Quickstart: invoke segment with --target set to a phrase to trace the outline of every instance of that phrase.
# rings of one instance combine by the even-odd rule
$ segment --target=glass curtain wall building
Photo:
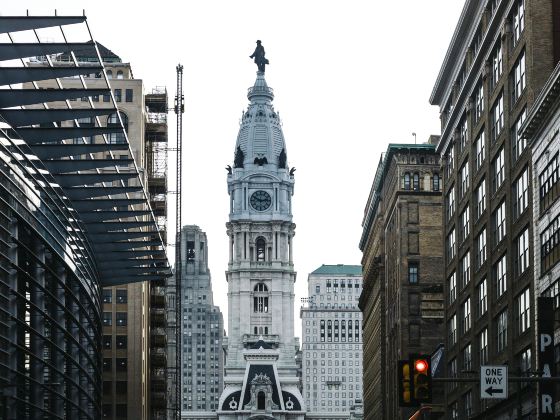
[[[99,117],[116,112],[116,106],[97,110],[92,97],[106,94],[115,103],[99,53],[97,62],[78,66],[73,51],[87,45],[97,47],[91,37],[85,16],[54,17],[3,17],[0,24],[0,272],[0,419],[50,418],[97,419],[101,417],[101,287],[146,280],[157,281],[171,274],[163,245],[137,166],[134,159],[118,159],[114,151],[125,150],[132,156],[123,123],[102,125]],[[42,30],[58,31],[60,42],[42,43]],[[81,81],[79,88],[65,88],[60,79],[72,76]],[[107,83],[105,88],[88,88],[87,78],[103,79]],[[49,66],[29,67],[30,57],[45,57]],[[68,42],[68,38],[76,33],[75,27],[80,25],[86,41]],[[90,106],[72,110],[71,99],[86,98]],[[50,56],[68,53],[69,61],[53,66]],[[37,81],[55,80],[55,88],[37,89]],[[110,143],[109,134],[121,134],[124,142]],[[32,87],[20,88],[30,82]]]

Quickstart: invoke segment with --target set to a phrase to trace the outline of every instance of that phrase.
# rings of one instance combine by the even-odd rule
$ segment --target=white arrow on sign
[[[506,399],[508,396],[508,367],[505,365],[488,365],[486,366],[481,366],[480,379],[481,380],[480,387],[480,399]]]

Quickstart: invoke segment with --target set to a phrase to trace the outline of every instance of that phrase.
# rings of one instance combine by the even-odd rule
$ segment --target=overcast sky
[[[358,246],[364,209],[380,156],[389,143],[414,143],[414,131],[420,144],[431,134],[439,134],[439,109],[428,104],[429,97],[465,0],[338,1],[320,0],[247,1],[243,0],[154,1],[150,2],[102,1],[37,1],[4,2],[0,10],[3,15],[24,14],[28,8],[31,15],[53,14],[56,7],[59,15],[86,13],[93,37],[132,65],[135,77],[142,79],[147,90],[155,86],[168,86],[171,107],[175,90],[175,65],[184,64],[184,95],[183,224],[197,224],[207,233],[215,303],[221,307],[227,327],[227,286],[224,273],[227,268],[228,244],[225,226],[229,209],[225,166],[232,163],[241,112],[249,105],[245,94],[256,78],[256,66],[249,57],[257,39],[262,40],[269,62],[265,77],[275,93],[274,108],[280,111],[290,167],[296,167],[293,215],[297,225],[294,243],[294,261],[298,276],[296,284],[296,334],[302,332],[299,317],[300,298],[307,296],[307,275],[322,264],[361,264],[361,253]],[[175,121],[172,117],[169,128],[171,138],[175,138]],[[174,216],[171,210],[169,230],[174,231]]]

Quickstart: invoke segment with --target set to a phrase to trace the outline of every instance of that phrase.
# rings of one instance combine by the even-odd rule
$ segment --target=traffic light
[[[415,405],[412,399],[412,393],[411,370],[410,361],[399,360],[398,363],[398,374],[399,396],[399,406],[408,407]]]
[[[412,401],[419,405],[425,403],[430,403],[432,400],[431,362],[431,357],[428,355],[414,355],[409,359],[412,366]]]

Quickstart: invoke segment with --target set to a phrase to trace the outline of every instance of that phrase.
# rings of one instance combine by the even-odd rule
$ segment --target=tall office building
[[[142,419],[163,418],[166,414],[166,394],[160,377],[161,369],[165,369],[165,345],[160,338],[165,332],[165,307],[159,306],[157,294],[163,295],[164,279],[152,283],[148,282],[124,283],[120,285],[103,289],[103,417],[109,419]],[[48,59],[56,66],[61,66],[75,59],[79,65],[88,66],[97,59],[97,50],[102,59],[112,92],[102,95],[96,95],[91,98],[96,107],[102,109],[112,108],[114,100],[118,110],[102,117],[102,122],[109,127],[119,126],[121,121],[127,134],[134,160],[140,170],[142,184],[147,185],[149,201],[157,224],[164,238],[166,216],[166,156],[164,148],[167,140],[167,94],[164,88],[155,89],[149,94],[145,94],[142,80],[133,78],[131,64],[122,62],[121,58],[102,45],[97,43],[97,49],[92,45],[85,46],[74,52],[74,58],[69,54],[64,54],[38,57],[29,64],[33,67],[48,66]],[[70,99],[74,108],[83,109],[89,107],[89,97]],[[100,87],[106,82],[95,73],[93,77],[85,77],[90,87]],[[108,143],[118,145],[125,141],[124,135],[117,133],[109,133]],[[61,82],[65,88],[77,88],[81,82],[75,78],[62,78]],[[80,127],[95,127],[94,117],[82,117],[77,120]],[[74,144],[92,143],[92,136],[72,139]],[[114,152],[115,157],[121,160],[130,158],[128,150]],[[40,88],[54,87],[54,81],[43,81],[38,83]],[[80,155],[79,160],[89,159],[87,155]],[[62,126],[76,125],[70,121]],[[129,181],[126,185],[133,186],[135,181]]]
[[[350,419],[352,410],[357,406],[362,408],[362,314],[357,304],[362,290],[362,265],[338,265],[323,265],[308,275],[308,297],[302,300],[306,303],[301,309],[300,314],[302,321],[302,373],[303,395],[307,408],[306,419]]]
[[[481,365],[508,365],[510,375],[526,375],[535,369],[535,329],[533,231],[533,205],[530,188],[536,188],[530,149],[518,132],[536,98],[560,58],[560,6],[556,0],[481,1],[467,0],[432,92],[429,102],[440,107],[441,137],[437,147],[443,166],[445,207],[444,211],[447,376],[462,376],[461,371],[478,371]],[[508,399],[481,399],[477,386],[472,383],[452,383],[447,386],[446,401],[449,418],[491,418],[495,419],[526,418],[533,415],[536,405],[535,387],[525,382],[510,387]]]
[[[229,239],[229,262],[226,276],[228,283],[228,336],[224,346],[227,353],[225,366],[224,389],[219,402],[218,415],[220,419],[247,419],[253,416],[275,417],[289,420],[304,419],[305,405],[300,393],[296,353],[299,348],[299,341],[294,335],[294,285],[296,278],[293,261],[293,241],[295,226],[292,220],[292,200],[294,176],[287,164],[287,151],[279,116],[272,105],[273,91],[267,85],[263,72],[258,71],[254,86],[248,90],[249,107],[242,115],[233,164],[226,179],[230,198],[229,221],[226,226]]]
[[[102,312],[101,287],[151,280],[163,280],[170,272],[155,218],[149,208],[149,197],[142,184],[143,174],[138,170],[122,119],[109,120],[117,110],[104,67],[105,60],[98,54],[93,40],[83,43],[67,42],[74,32],[66,33],[66,25],[85,23],[86,16],[0,17],[0,33],[10,33],[9,42],[3,49],[0,59],[21,59],[21,67],[0,67],[1,84],[11,87],[0,92],[1,122],[3,222],[2,282],[3,310],[1,388],[2,418],[73,418],[96,419],[103,417],[101,398],[101,345],[110,341],[102,338],[102,320],[109,320]],[[53,28],[51,35],[59,31],[60,42],[44,43],[17,42],[20,32],[31,31],[32,38],[41,39],[41,28]],[[94,49],[87,64],[76,58],[85,50]],[[127,317],[118,312],[111,321],[126,323]],[[118,305],[132,297],[117,292]],[[107,98],[106,107],[95,106],[101,96]]]
[[[223,367],[224,361],[223,342],[223,316],[218,306],[214,305],[210,271],[208,267],[208,243],[206,235],[198,226],[192,225],[183,226],[181,236],[183,253],[181,282],[183,322],[182,327],[182,366],[181,370],[182,396],[181,419],[190,419],[215,418],[218,407],[218,401],[223,389]]]
[[[426,144],[390,144],[379,162],[365,211],[360,248],[363,254],[364,285],[359,304],[363,314],[363,331],[364,353],[363,370],[364,392],[364,418],[369,419],[407,419],[414,413],[414,409],[399,407],[398,361],[408,359],[410,354],[432,354],[443,340],[444,320],[442,258],[442,197],[440,181],[439,158],[434,148],[438,138],[434,135]]]

